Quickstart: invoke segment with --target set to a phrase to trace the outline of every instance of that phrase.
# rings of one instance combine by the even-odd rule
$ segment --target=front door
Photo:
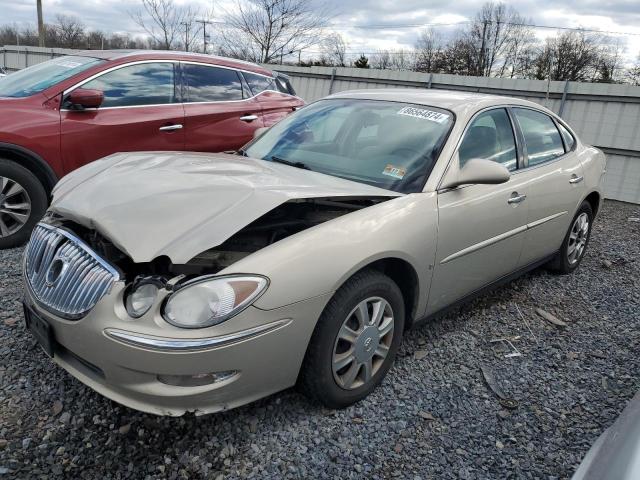
[[[438,241],[432,285],[430,291],[427,314],[432,314],[490,283],[512,272],[517,268],[524,241],[528,213],[526,200],[529,193],[527,186],[517,175],[512,175],[508,182],[497,185],[466,185],[439,192],[438,197],[439,220],[438,227]],[[518,170],[518,151],[516,147],[513,124],[505,108],[496,108],[479,113],[470,123],[454,156],[450,170],[462,168],[466,162],[472,159],[488,159],[504,164],[512,173]]]
[[[81,85],[83,88],[103,90],[105,100],[99,108],[76,111],[63,108],[61,112],[61,151],[66,171],[71,171],[87,163],[116,152],[166,150],[172,151],[184,149],[184,109],[177,94],[175,67],[173,62],[147,62],[128,65],[109,71]]]

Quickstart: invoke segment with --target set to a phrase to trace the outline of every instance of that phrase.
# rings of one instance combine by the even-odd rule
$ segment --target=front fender
[[[269,310],[317,296],[333,292],[357,271],[377,260],[385,258],[397,258],[408,262],[418,274],[419,287],[418,304],[416,313],[419,317],[425,310],[437,242],[437,201],[435,193],[416,193],[394,199],[345,215],[282,240],[250,255],[221,271],[220,275],[234,273],[253,273],[265,275],[270,279],[269,290],[254,304],[259,308]]]

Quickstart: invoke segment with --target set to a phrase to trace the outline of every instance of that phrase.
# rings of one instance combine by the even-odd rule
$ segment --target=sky
[[[357,52],[367,53],[381,49],[412,48],[419,33],[420,27],[402,27],[378,29],[366,29],[353,27],[367,25],[448,24],[462,22],[472,19],[484,1],[480,0],[311,0],[317,4],[323,4],[332,17],[327,30],[341,33],[348,43],[348,48],[355,56]],[[506,3],[537,25],[584,28],[615,32],[624,32],[630,35],[613,35],[626,43],[625,59],[627,63],[633,63],[640,53],[640,0],[523,0]],[[139,6],[138,0],[43,0],[44,20],[52,22],[56,14],[74,15],[80,17],[88,28],[121,33],[128,32],[134,36],[145,33],[130,18],[128,13]],[[36,0],[0,0],[0,23],[34,24],[36,20]],[[205,10],[213,10],[214,20],[220,20],[225,10],[232,10],[234,0],[193,0],[189,3],[200,5]],[[445,37],[458,29],[459,25],[440,26],[434,27]],[[535,34],[541,38],[556,34],[555,30],[539,29]],[[175,0],[180,3],[188,0]]]

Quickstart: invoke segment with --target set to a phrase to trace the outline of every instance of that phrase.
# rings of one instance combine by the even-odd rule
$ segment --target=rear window
[[[266,90],[277,90],[274,79],[271,77],[245,72],[243,72],[244,77],[246,80],[253,94],[256,95]]]
[[[573,136],[568,130],[565,126],[558,122],[558,126],[563,139],[565,144],[565,148],[567,152],[572,150],[575,143],[575,140]]]
[[[185,64],[183,67],[184,77],[188,86],[188,102],[207,102],[237,100],[241,100],[243,96],[241,80],[237,71],[230,69],[200,65]]]
[[[275,77],[275,83],[277,87],[278,91],[279,91],[286,94],[295,95],[295,92],[290,82],[287,78],[286,78],[279,75]]]
[[[519,123],[524,137],[528,159],[528,166],[534,166],[557,158],[565,153],[563,142],[554,122],[548,115],[534,110],[521,108],[514,108],[513,111]]]
[[[7,97],[18,98],[31,96],[67,79],[105,61],[91,57],[75,56],[64,56],[35,65],[13,73],[2,80],[0,84],[0,97]]]

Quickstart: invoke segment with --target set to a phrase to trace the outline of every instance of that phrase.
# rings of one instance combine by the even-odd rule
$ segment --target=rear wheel
[[[562,274],[567,274],[573,272],[580,264],[584,256],[590,237],[593,220],[593,212],[589,203],[585,201],[581,205],[571,223],[560,250],[550,264],[550,268],[555,271]]]
[[[47,206],[47,195],[44,188],[35,175],[25,168],[9,160],[0,159],[0,248],[10,248],[19,246],[26,242],[35,224],[45,213]]]
[[[311,340],[303,363],[299,385],[306,395],[331,408],[344,408],[364,398],[380,384],[393,362],[401,341],[404,325],[404,303],[401,291],[389,277],[375,270],[367,270],[357,274],[345,283],[332,298],[321,315]]]

